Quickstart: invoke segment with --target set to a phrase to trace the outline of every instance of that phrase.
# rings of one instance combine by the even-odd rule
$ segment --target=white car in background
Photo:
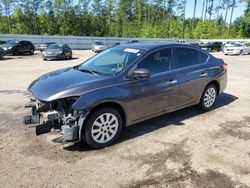
[[[106,45],[102,42],[93,42],[92,45],[92,51],[95,52],[95,53],[104,51],[106,49]]]
[[[235,43],[227,47],[224,47],[224,51],[223,49],[225,55],[239,55],[250,54],[250,42],[247,42],[243,43]]]

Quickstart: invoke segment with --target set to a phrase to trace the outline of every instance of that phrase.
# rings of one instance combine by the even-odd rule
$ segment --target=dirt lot
[[[36,137],[34,129],[26,128],[22,123],[23,116],[28,114],[28,110],[23,108],[24,104],[28,101],[26,90],[31,81],[40,75],[55,69],[76,65],[93,54],[89,51],[74,51],[75,59],[66,61],[43,61],[39,52],[32,56],[7,56],[6,60],[0,61],[0,183],[0,187],[224,187],[250,187],[250,56],[225,56],[219,52],[214,55],[223,58],[229,65],[229,78],[227,90],[218,98],[215,109],[207,113],[201,113],[197,108],[193,107],[159,117],[125,129],[117,143],[111,147],[99,150],[92,150],[83,144],[62,143],[58,141],[59,134],[54,132]]]

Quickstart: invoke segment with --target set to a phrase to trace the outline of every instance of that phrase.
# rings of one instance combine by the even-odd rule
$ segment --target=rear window
[[[209,56],[206,54],[202,52],[199,52],[200,59],[200,63],[206,63],[208,59]]]
[[[95,42],[96,45],[104,45],[104,43],[100,42]]]

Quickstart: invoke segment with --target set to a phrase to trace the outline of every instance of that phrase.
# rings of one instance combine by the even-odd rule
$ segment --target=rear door
[[[197,103],[202,93],[206,83],[209,75],[208,71],[206,67],[206,63],[208,60],[209,56],[203,52],[192,48],[186,47],[178,47],[174,48],[174,60],[177,64],[178,74],[178,91],[176,95],[176,107],[179,108],[189,105]]]
[[[25,52],[26,47],[25,46],[25,41],[20,41],[18,45],[18,51],[22,53]]]

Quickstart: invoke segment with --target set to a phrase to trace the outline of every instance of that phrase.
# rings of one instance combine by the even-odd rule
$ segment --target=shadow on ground
[[[115,143],[116,144],[141,136],[159,129],[170,125],[182,126],[186,125],[182,122],[186,119],[188,119],[203,113],[198,107],[194,106],[192,106],[184,109],[154,118],[151,119],[134,125],[126,128],[123,130],[119,138]],[[217,100],[213,109],[211,110],[215,110],[228,105],[238,99],[239,98],[235,96],[227,93],[222,93],[222,94],[218,96]],[[84,143],[75,143],[75,144],[68,146],[64,148],[65,150],[74,151],[86,151],[91,149]]]

